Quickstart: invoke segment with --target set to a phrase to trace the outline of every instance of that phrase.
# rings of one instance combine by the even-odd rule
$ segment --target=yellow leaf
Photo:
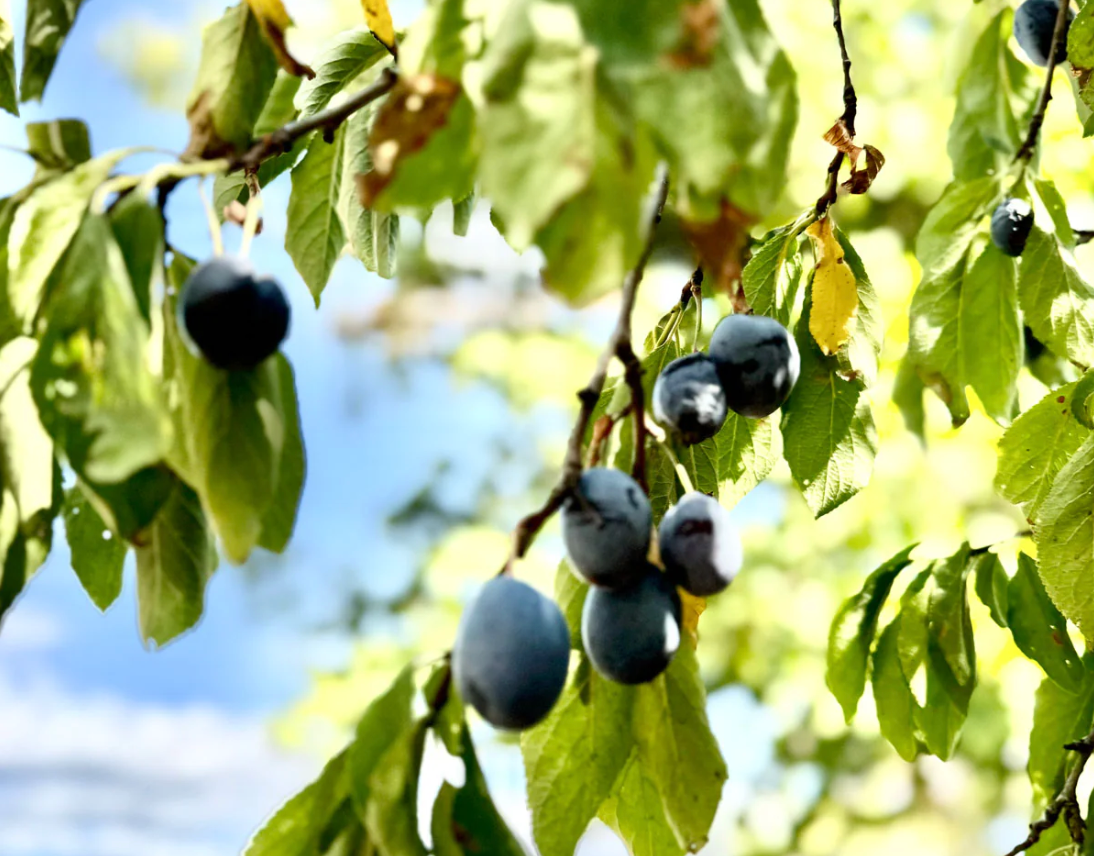
[[[849,338],[851,321],[855,316],[858,306],[858,295],[856,279],[845,260],[843,249],[834,234],[831,219],[827,216],[811,225],[806,232],[812,240],[816,262],[812,287],[812,306],[809,325],[810,332],[820,348],[827,356],[836,353]]]
[[[284,5],[283,0],[247,0],[248,5],[258,21],[278,60],[279,65],[291,74],[300,77],[315,78],[315,72],[308,66],[298,61],[288,50],[285,34],[286,30],[294,24]]]
[[[694,650],[697,646],[698,638],[698,620],[707,607],[705,598],[695,596],[682,589],[678,589],[682,607],[682,629],[685,636]]]
[[[388,49],[394,51],[396,43],[392,18],[388,6],[387,0],[361,0],[367,24],[369,28],[378,40],[382,42]]]

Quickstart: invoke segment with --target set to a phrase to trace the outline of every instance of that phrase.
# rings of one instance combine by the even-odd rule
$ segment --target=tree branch
[[[844,80],[843,96],[844,110],[840,118],[852,140],[856,136],[855,124],[857,116],[857,95],[852,81],[851,72],[852,64],[847,48],[842,22],[840,0],[832,0],[833,12],[833,26],[836,32],[841,55]],[[838,192],[838,176],[845,156],[843,151],[838,151],[828,167],[828,183],[825,192],[817,201],[815,208],[818,218],[823,216],[831,205],[836,201]]]
[[[395,69],[388,67],[383,70],[377,81],[352,95],[339,105],[327,109],[309,117],[292,122],[266,135],[245,152],[229,159],[228,173],[243,170],[257,170],[262,163],[271,158],[290,151],[297,140],[317,130],[328,132],[336,129],[358,111],[391,91],[400,77]]]
[[[512,553],[502,573],[507,572],[515,560],[523,558],[545,524],[562,506],[564,502],[573,492],[583,471],[582,448],[588,425],[605,384],[610,363],[613,358],[619,359],[624,366],[625,380],[632,392],[632,412],[635,418],[635,477],[645,489],[645,397],[641,381],[643,369],[633,349],[631,323],[637,292],[653,249],[654,236],[667,200],[670,181],[666,173],[660,180],[644,249],[637,263],[624,280],[619,314],[615,329],[599,359],[595,371],[586,386],[577,393],[581,406],[569,439],[560,477],[542,507],[520,521],[514,531]]]
[[[1082,846],[1085,836],[1085,828],[1076,793],[1079,780],[1094,750],[1094,731],[1078,741],[1067,744],[1062,748],[1076,753],[1076,760],[1066,779],[1063,787],[1060,792],[1046,808],[1042,816],[1031,824],[1029,834],[1025,840],[1010,850],[1005,856],[1016,856],[1034,846],[1040,839],[1043,833],[1052,828],[1062,814],[1073,842]]]
[[[1031,119],[1026,138],[1015,157],[1015,162],[1029,162],[1035,152],[1039,135],[1045,119],[1048,105],[1052,98],[1051,90],[1056,64],[1056,54],[1063,38],[1070,9],[1070,0],[1061,0],[1053,32],[1049,53],[1049,59],[1045,81],[1034,113]]]

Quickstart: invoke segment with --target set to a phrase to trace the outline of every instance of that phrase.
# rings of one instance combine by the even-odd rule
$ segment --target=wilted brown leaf
[[[706,222],[681,221],[682,230],[698,255],[707,277],[713,288],[729,295],[733,303],[735,312],[747,312],[749,308],[740,284],[741,274],[745,262],[744,255],[749,236],[749,230],[755,219],[723,198],[719,218]]]
[[[369,144],[372,155],[373,170],[356,178],[362,205],[371,209],[376,198],[392,180],[401,160],[423,148],[437,131],[444,127],[461,92],[460,84],[449,79],[431,74],[423,74],[408,78],[401,77],[378,113],[370,133]]]
[[[850,178],[843,183],[842,187],[852,194],[863,194],[867,192],[876,177],[884,165],[885,161],[884,155],[876,148],[868,144],[863,147],[866,154],[866,165],[864,169],[858,169],[856,163],[852,161],[852,172]]]
[[[292,26],[293,22],[281,0],[246,0],[259,23],[277,58],[279,65],[289,73],[295,76],[311,79],[315,77],[314,70],[295,59],[288,49],[285,34],[288,28]]]
[[[855,144],[843,119],[841,117],[824,136],[824,140],[847,156],[854,167],[861,153],[862,149]]]
[[[229,222],[242,227],[246,221],[247,207],[243,203],[238,200],[233,200],[223,208],[223,218],[225,222]],[[255,234],[261,234],[263,230],[263,219],[258,218]]]
[[[720,36],[719,17],[719,0],[699,0],[699,2],[687,3],[681,6],[680,11],[682,31],[678,45],[666,58],[671,66],[682,69],[705,67],[710,65],[715,47]]]
[[[236,153],[236,147],[221,138],[216,129],[213,113],[214,105],[214,94],[206,89],[195,99],[187,110],[187,117],[190,128],[190,138],[185,153],[187,157],[214,159]]]

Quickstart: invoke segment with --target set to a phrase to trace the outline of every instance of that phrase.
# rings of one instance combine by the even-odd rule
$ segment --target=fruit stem
[[[1048,105],[1052,98],[1052,85],[1056,64],[1057,52],[1065,33],[1070,6],[1070,0],[1061,0],[1051,40],[1046,76],[1035,110],[1032,116],[1026,138],[1015,157],[1015,162],[1022,162],[1022,172],[1032,158],[1037,146],[1038,138],[1046,116]]]
[[[221,230],[221,224],[205,190],[203,181],[198,187],[198,193],[206,213],[213,249],[214,256],[219,257],[224,254],[223,240]]]
[[[239,255],[243,258],[248,258],[254,236],[256,235],[263,205],[257,175],[254,171],[249,171],[246,176],[250,194],[246,208],[246,213],[243,226],[243,232],[239,251]]]
[[[599,358],[593,374],[588,383],[578,394],[580,408],[569,439],[560,477],[541,508],[523,518],[514,529],[512,552],[498,575],[509,573],[515,561],[524,557],[542,528],[574,492],[583,471],[583,448],[585,435],[606,382],[609,365],[614,357],[624,365],[624,379],[632,393],[632,411],[635,421],[635,449],[634,478],[647,491],[645,465],[645,449],[647,430],[645,422],[645,392],[642,384],[643,368],[633,348],[631,322],[638,290],[653,250],[654,238],[669,194],[669,174],[662,164],[651,217],[646,232],[644,249],[635,266],[624,279],[619,316],[613,333]]]

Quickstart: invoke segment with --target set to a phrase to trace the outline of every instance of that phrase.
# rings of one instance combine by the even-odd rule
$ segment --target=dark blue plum
[[[633,583],[645,572],[651,539],[652,513],[648,499],[636,481],[620,470],[605,468],[592,468],[583,473],[573,496],[568,499],[562,511],[562,526],[565,545],[574,570],[591,584],[612,588],[624,587]]]
[[[1024,250],[1034,222],[1033,212],[1029,203],[1022,199],[1012,198],[1004,201],[997,206],[991,217],[990,231],[993,244],[1001,251],[1010,257],[1019,257]]]
[[[652,402],[654,417],[658,422],[678,435],[684,444],[694,444],[715,436],[724,424],[728,411],[725,395],[714,364],[704,353],[694,353],[671,362],[659,375],[653,389]]]
[[[498,728],[518,730],[533,726],[548,714],[560,696],[566,680],[570,651],[570,634],[563,615],[555,603],[526,584],[508,577],[498,577],[486,584],[462,616],[452,657],[453,678],[461,698],[476,709],[485,720]]]
[[[677,591],[669,579],[654,566],[648,564],[641,579],[632,586],[617,590],[590,588],[584,605],[582,619],[582,637],[585,650],[597,672],[610,680],[624,684],[640,684],[653,680],[669,666],[679,647],[681,636],[681,604]]]
[[[775,319],[759,315],[734,314],[724,318],[715,329],[710,343],[709,354],[716,367],[729,407],[741,415],[752,418],[761,418],[771,414],[785,403],[800,373],[800,359],[797,345],[786,329]]]
[[[1055,23],[1060,9],[1058,0],[1026,0],[1016,10],[1013,26],[1014,36],[1030,61],[1039,66],[1044,67],[1048,65]],[[1067,21],[1062,39],[1058,45],[1055,57],[1055,63],[1062,63],[1067,57],[1067,32],[1074,17],[1074,13],[1069,7]]]
[[[183,286],[178,303],[179,321],[188,338],[209,363],[218,368],[228,370],[252,370],[277,351],[289,331],[291,310],[283,289],[273,278],[257,277],[247,261],[233,257],[217,257],[195,268]]]
[[[670,579],[693,595],[700,597],[708,597],[719,593],[728,587],[742,567],[743,553],[739,536],[727,510],[714,498],[698,492],[692,492],[685,495],[663,518],[659,528],[660,555]]]

